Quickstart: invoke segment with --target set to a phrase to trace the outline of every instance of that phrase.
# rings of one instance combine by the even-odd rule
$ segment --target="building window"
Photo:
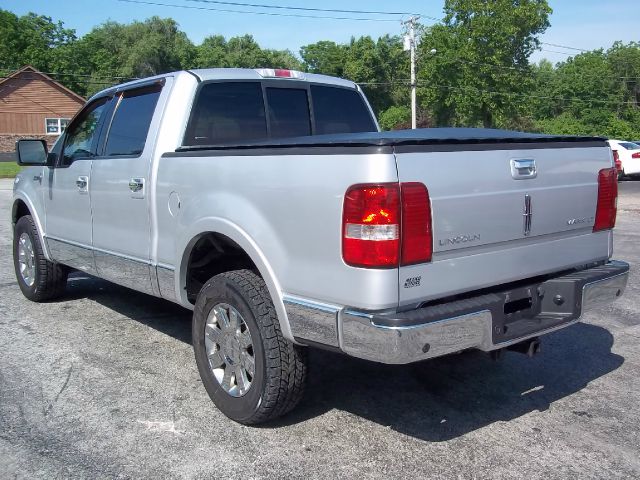
[[[62,133],[66,128],[71,119],[65,118],[45,118],[45,128],[46,134],[54,135],[58,135]]]

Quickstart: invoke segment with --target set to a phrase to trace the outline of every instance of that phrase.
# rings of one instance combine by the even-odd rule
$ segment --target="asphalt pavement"
[[[498,363],[474,351],[413,366],[384,366],[318,350],[311,353],[310,384],[305,400],[293,414],[273,424],[257,428],[240,426],[224,417],[210,401],[198,377],[190,343],[190,313],[170,303],[76,273],[71,279],[65,299],[45,304],[31,303],[22,296],[15,281],[11,257],[10,198],[11,181],[0,181],[0,287],[0,478],[11,478],[401,478],[640,478],[640,311],[638,274],[640,261],[640,182],[621,182],[614,257],[632,263],[630,282],[625,295],[612,305],[587,314],[582,322],[543,338],[541,354],[532,359],[509,351]]]

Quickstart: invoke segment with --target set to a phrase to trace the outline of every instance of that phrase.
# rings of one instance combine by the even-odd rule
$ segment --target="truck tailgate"
[[[610,151],[603,142],[586,144],[557,142],[544,144],[466,145],[459,145],[448,148],[430,146],[396,147],[396,159],[400,182],[423,182],[428,188],[432,211],[433,257],[431,263],[401,267],[399,274],[399,305],[411,304],[549,273],[608,258],[611,252],[611,233],[607,231],[593,233],[598,191],[598,171],[612,166]]]

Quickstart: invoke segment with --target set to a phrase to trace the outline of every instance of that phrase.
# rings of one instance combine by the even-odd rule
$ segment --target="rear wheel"
[[[61,296],[65,291],[68,273],[68,269],[62,265],[48,261],[44,254],[42,245],[33,219],[29,214],[20,218],[15,225],[13,244],[14,267],[18,284],[24,296],[33,301],[40,302],[52,299]]]
[[[203,383],[209,395],[218,408],[228,417],[243,424],[257,424],[277,418],[294,408],[302,398],[306,379],[306,350],[291,343],[282,336],[274,307],[264,281],[250,270],[236,270],[213,276],[203,287],[198,295],[194,312],[192,336],[196,361]]]

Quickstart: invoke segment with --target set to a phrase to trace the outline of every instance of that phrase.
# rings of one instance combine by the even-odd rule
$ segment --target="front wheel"
[[[194,311],[192,333],[195,356],[199,372],[208,394],[219,409],[228,417],[242,424],[258,424],[274,419],[292,410],[302,397],[306,380],[307,360],[306,350],[286,340],[282,335],[274,307],[264,281],[251,270],[236,270],[213,276],[203,287],[198,295]]]
[[[20,288],[25,297],[32,301],[39,302],[53,299],[62,295],[66,287],[68,270],[65,266],[48,261],[44,254],[43,247],[39,237],[37,229],[33,219],[30,215],[25,215],[18,220],[14,228],[13,251],[15,274]]]

